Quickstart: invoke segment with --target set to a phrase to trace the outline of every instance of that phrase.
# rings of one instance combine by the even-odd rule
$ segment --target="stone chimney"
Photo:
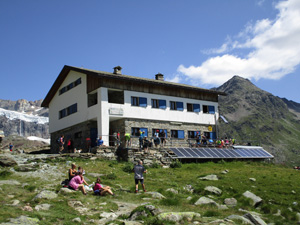
[[[114,72],[112,73],[117,74],[121,74],[122,67],[121,66],[117,66],[113,68],[114,70]]]
[[[164,81],[164,75],[160,73],[159,73],[155,75],[155,79],[157,80]]]

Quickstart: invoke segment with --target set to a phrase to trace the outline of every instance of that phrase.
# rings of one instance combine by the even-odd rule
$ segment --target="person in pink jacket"
[[[78,172],[76,176],[72,178],[70,182],[69,183],[69,187],[74,190],[79,190],[77,189],[81,190],[84,195],[86,195],[86,190],[85,192],[84,184],[88,186],[87,182],[84,179],[81,172]]]

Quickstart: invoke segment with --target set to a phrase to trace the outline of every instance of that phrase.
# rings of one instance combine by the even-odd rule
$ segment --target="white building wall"
[[[205,101],[183,98],[168,96],[151,94],[138,92],[128,91],[124,91],[124,98],[125,102],[123,111],[124,111],[123,117],[128,118],[133,118],[155,120],[169,121],[176,122],[191,123],[208,124],[215,125],[215,118],[218,118],[218,102],[213,102]],[[131,96],[139,97],[143,97],[147,98],[147,107],[131,106]],[[166,109],[162,109],[152,108],[151,103],[151,99],[159,99],[166,100]],[[170,110],[170,101],[183,102],[184,110],[182,111],[174,110]],[[200,104],[200,112],[187,112],[187,103]],[[215,114],[203,113],[202,108],[203,105],[210,105],[215,107]]]
[[[95,121],[98,116],[100,119],[99,111],[100,113],[100,104],[89,107],[88,106],[86,90],[86,75],[84,74],[73,71],[71,71],[61,85],[59,89],[75,81],[79,78],[81,78],[81,84],[71,89],[60,95],[58,90],[49,105],[49,129],[50,133],[52,133],[80,123],[88,120],[95,119]],[[77,112],[60,119],[59,118],[59,111],[72,105],[77,103]]]

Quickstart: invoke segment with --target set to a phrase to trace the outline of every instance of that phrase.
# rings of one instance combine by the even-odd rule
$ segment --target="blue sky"
[[[0,99],[15,100],[19,99],[36,100],[44,98],[64,65],[68,65],[97,70],[112,72],[114,67],[118,65],[123,67],[122,74],[150,78],[159,72],[164,74],[166,80],[194,85],[205,88],[218,87],[234,75],[238,75],[250,79],[256,86],[277,96],[286,98],[300,103],[299,87],[300,41],[300,1],[296,0],[279,1],[263,0],[188,0],[154,0],[150,1],[130,0],[114,0],[110,1],[94,0],[85,1],[77,0],[26,1],[20,0],[0,0],[0,60],[1,70]]]

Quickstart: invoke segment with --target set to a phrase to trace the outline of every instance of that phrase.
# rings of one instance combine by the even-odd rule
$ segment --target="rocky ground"
[[[62,172],[59,164],[55,165],[48,163],[50,159],[64,157],[59,155],[52,155],[40,154],[36,155],[22,154],[12,154],[7,151],[2,151],[0,158],[1,172],[5,168],[13,172],[17,176],[24,177],[29,177],[33,180],[39,179],[47,181],[44,185],[36,190],[35,196],[31,201],[40,203],[36,204],[30,203],[23,204],[22,201],[12,194],[7,195],[8,206],[20,208],[20,213],[17,217],[11,218],[0,224],[42,224],[46,223],[46,217],[31,217],[25,212],[39,212],[43,215],[51,212],[52,205],[51,200],[60,198],[67,201],[68,206],[74,209],[79,216],[72,219],[72,223],[83,224],[149,224],[145,218],[150,218],[157,224],[240,224],[258,224],[262,225],[267,224],[264,220],[264,215],[253,211],[238,209],[239,214],[233,214],[225,218],[207,217],[195,212],[188,212],[166,211],[153,205],[154,200],[167,198],[158,192],[139,193],[136,195],[146,195],[142,199],[142,203],[123,201],[111,196],[105,197],[95,205],[76,197],[82,194],[63,187],[56,188],[59,183],[66,178],[65,172]],[[217,196],[222,195],[222,190],[214,186],[206,186],[205,191],[210,194],[201,197],[193,204],[198,206],[211,207],[216,208],[221,211],[237,207],[237,200],[232,197],[228,197],[221,203],[217,200]],[[250,201],[254,210],[261,205],[263,199],[247,190],[242,195]],[[9,185],[13,186],[24,187],[30,184],[21,182],[17,179],[4,179],[0,181],[0,189],[1,195],[5,195],[2,190],[3,185]],[[211,174],[200,178],[202,180],[218,181],[218,175]],[[131,190],[127,190],[118,185],[118,195],[125,195]],[[186,185],[183,189],[191,194],[195,191],[191,185]],[[178,194],[178,190],[169,187],[166,191],[171,192],[175,195]],[[94,155],[85,155],[95,161]],[[221,174],[226,175],[230,171],[224,170]],[[100,175],[91,173],[89,176],[96,177]],[[256,178],[248,178],[255,184]],[[297,212],[298,220],[300,222],[300,214]],[[110,204],[115,206],[110,208]],[[64,222],[58,223],[56,224],[64,224]],[[280,211],[277,216],[280,217]],[[82,221],[83,216],[86,219]],[[91,191],[88,195],[92,195]]]

